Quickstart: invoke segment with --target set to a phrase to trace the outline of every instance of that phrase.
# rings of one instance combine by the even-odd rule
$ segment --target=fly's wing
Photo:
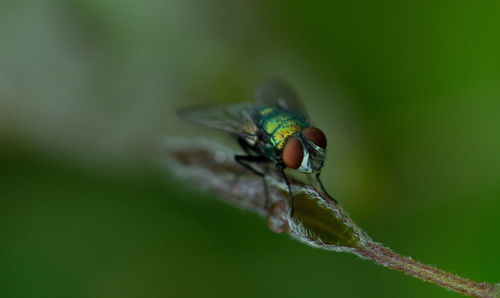
[[[298,94],[287,84],[282,81],[274,79],[272,79],[263,82],[256,90],[254,94],[255,100],[258,105],[277,105],[281,107],[288,108],[292,109],[302,114],[307,117],[307,113],[305,108],[299,98]]]
[[[241,103],[239,104],[233,104],[213,106],[184,108],[178,110],[177,113],[180,117],[188,121],[205,126],[228,132],[244,138],[254,138],[257,132],[257,128],[253,119],[253,114],[255,109],[255,105],[251,103]]]

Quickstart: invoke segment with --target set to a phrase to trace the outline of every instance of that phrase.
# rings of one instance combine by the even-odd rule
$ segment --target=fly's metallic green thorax
[[[265,106],[258,109],[259,118],[260,117],[257,124],[267,135],[269,137],[268,141],[270,146],[274,149],[282,150],[288,138],[296,134],[305,128],[310,126],[309,121],[301,114],[293,110],[284,108],[277,106]],[[267,150],[266,150],[269,154],[273,154]],[[265,149],[271,149],[270,147]]]

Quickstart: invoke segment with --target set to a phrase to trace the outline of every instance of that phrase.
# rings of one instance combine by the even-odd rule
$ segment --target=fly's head
[[[322,167],[324,163],[326,155],[326,151],[325,151],[327,142],[325,134],[320,129],[313,127],[308,127],[288,139],[283,149],[282,158],[285,165],[289,168],[294,169],[306,173],[313,173],[319,171]]]

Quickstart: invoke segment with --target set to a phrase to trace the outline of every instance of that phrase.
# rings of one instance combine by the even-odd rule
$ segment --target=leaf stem
[[[476,297],[500,297],[500,289],[499,285],[492,284],[481,282],[476,282],[428,265],[416,261],[409,257],[400,255],[389,249],[368,239],[364,246],[356,249],[355,253],[364,258],[369,259],[381,265],[404,273],[424,281],[430,282],[452,291],[465,295]]]

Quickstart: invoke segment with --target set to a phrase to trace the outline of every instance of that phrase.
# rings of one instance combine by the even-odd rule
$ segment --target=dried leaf
[[[262,178],[243,168],[233,160],[234,151],[215,142],[205,139],[178,139],[167,139],[162,149],[165,163],[171,172],[182,178],[196,183],[201,187],[215,193],[222,199],[240,208],[247,209],[267,218],[270,229],[278,233],[288,233],[298,240],[309,245],[335,251],[350,252],[389,268],[394,269],[462,294],[478,297],[500,297],[500,285],[472,281],[416,261],[409,257],[400,255],[370,239],[351,219],[341,207],[315,188],[296,179],[291,180],[295,203],[295,214],[291,218],[289,210],[289,198],[288,189],[285,183],[272,167],[262,168],[266,173],[270,202],[266,205]]]

